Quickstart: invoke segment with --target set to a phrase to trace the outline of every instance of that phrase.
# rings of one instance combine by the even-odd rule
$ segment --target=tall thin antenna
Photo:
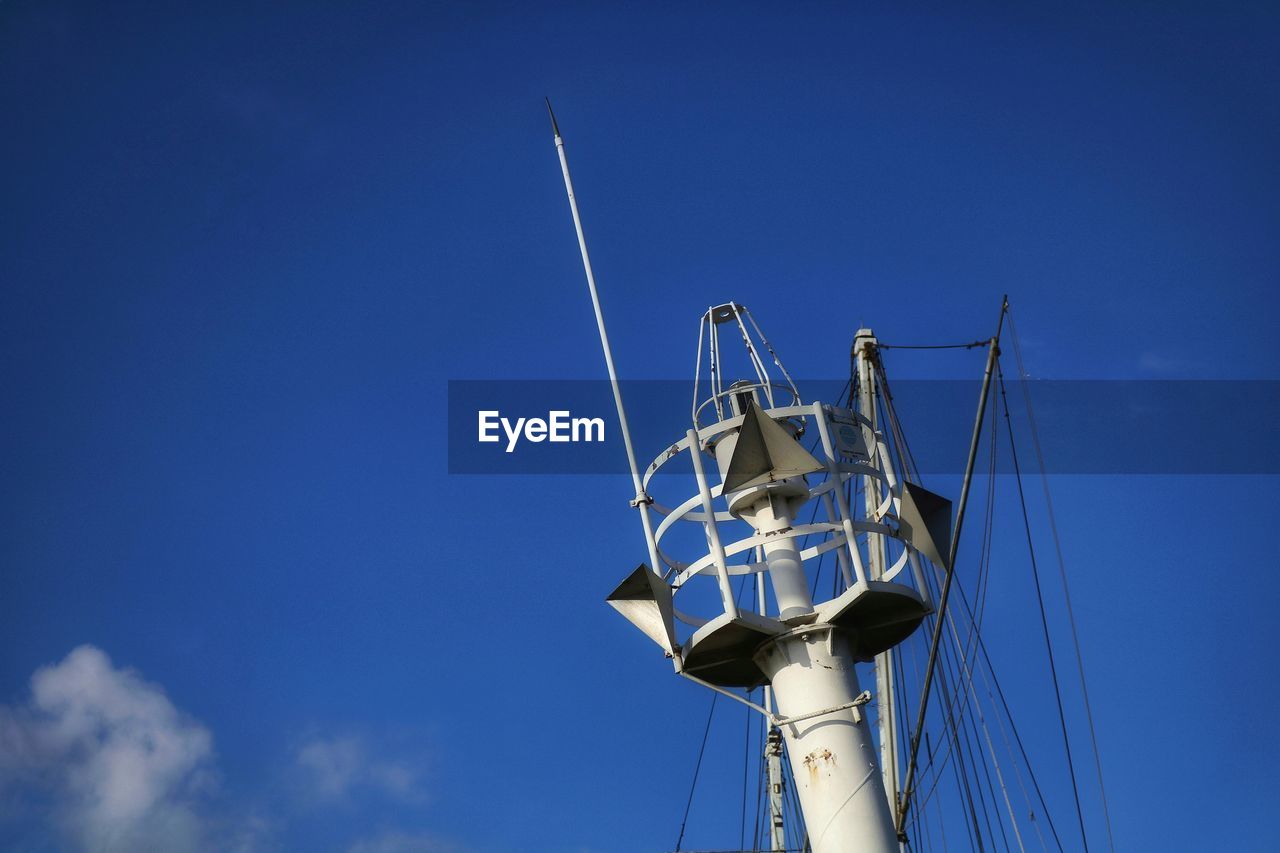
[[[632,505],[639,508],[647,545],[651,570],[660,575],[664,572],[659,562],[652,525],[648,512],[652,499],[646,494],[641,480],[629,431],[627,418],[599,300],[594,276],[570,174],[564,143],[548,97],[546,101],[561,166],[568,199],[572,214],[605,361],[617,412],[635,494]]]

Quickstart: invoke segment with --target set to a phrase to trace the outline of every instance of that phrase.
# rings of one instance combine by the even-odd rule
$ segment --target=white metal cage
[[[661,452],[643,472],[641,493],[659,522],[645,533],[656,564],[648,587],[665,586],[655,596],[664,600],[666,628],[652,632],[685,673],[717,685],[751,687],[766,680],[753,658],[755,646],[801,626],[825,622],[846,630],[858,660],[869,660],[911,634],[931,609],[922,561],[935,553],[915,498],[922,492],[900,478],[887,442],[873,414],[822,402],[801,403],[797,387],[746,308],[733,302],[710,308],[701,319],[691,427],[685,436]],[[784,472],[743,488],[725,488],[738,437],[758,417],[777,442],[795,442],[790,452],[809,458],[799,441],[812,435],[812,465],[804,473]],[[730,324],[740,333],[754,377],[725,385],[718,327]],[[829,598],[814,601],[809,591],[816,565],[826,554],[834,555],[839,574]],[[716,580],[719,603],[696,612],[680,595],[699,577]],[[768,576],[774,604],[772,608],[762,579],[749,606],[740,605],[733,579],[752,575]],[[687,536],[682,550],[672,542],[686,525],[700,525],[704,543],[691,553]],[[658,486],[690,481],[696,486],[689,497],[669,499],[656,494]],[[703,345],[708,347],[710,371],[706,396],[700,400]],[[775,381],[759,351],[767,352],[782,379]],[[760,523],[751,513],[765,507],[770,524]],[[706,458],[716,461],[719,477],[708,473]],[[813,516],[806,522],[794,521],[804,509]],[[685,476],[657,478],[658,473]]]

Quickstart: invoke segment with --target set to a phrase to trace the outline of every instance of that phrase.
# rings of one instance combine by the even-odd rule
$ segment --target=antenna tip
[[[561,136],[555,116],[550,102],[549,97],[544,97],[555,137],[560,138]]]

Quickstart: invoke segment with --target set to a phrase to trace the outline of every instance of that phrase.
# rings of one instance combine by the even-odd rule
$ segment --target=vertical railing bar
[[[851,572],[848,554],[846,550],[837,548],[836,553],[840,568],[847,587],[852,587],[854,583],[854,579]],[[831,521],[835,521],[837,518],[830,491],[822,495],[823,504],[828,516]]]
[[[836,457],[826,421],[824,409],[820,402],[814,402],[812,410],[826,457],[829,475],[835,482],[834,492],[841,517],[841,521],[846,537],[846,545],[854,562],[854,569],[857,583],[865,585],[867,579],[865,570],[858,552],[856,538],[852,525],[852,520],[841,484],[839,470],[836,463]]]
[[[698,425],[697,421],[700,372],[702,357],[702,348],[704,337],[704,317],[699,323],[698,338],[695,366],[695,379],[694,383],[691,416],[691,420],[695,430]]]
[[[774,400],[767,370],[758,355],[750,339],[750,334],[742,320],[736,303],[730,302],[729,304],[736,322],[739,328],[750,359],[769,404],[767,408],[774,408]]]
[[[738,611],[730,583],[726,557],[723,545],[720,539],[716,522],[713,500],[702,462],[700,443],[695,429],[689,429],[687,433],[691,458],[704,510],[709,520],[704,523],[708,540],[715,562],[721,595],[725,611],[733,619],[738,618]]]

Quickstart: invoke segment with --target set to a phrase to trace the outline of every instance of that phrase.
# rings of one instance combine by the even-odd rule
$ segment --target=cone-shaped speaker
[[[762,412],[753,401],[748,403],[743,422],[725,474],[723,490],[724,494],[821,470],[826,467],[805,450],[786,429]]]
[[[901,531],[912,546],[937,565],[949,569],[952,502],[915,484],[903,481],[901,508],[899,519]]]
[[[671,588],[645,565],[641,563],[607,598],[607,603],[662,647],[668,654],[672,654],[676,646],[674,624],[674,614]]]

